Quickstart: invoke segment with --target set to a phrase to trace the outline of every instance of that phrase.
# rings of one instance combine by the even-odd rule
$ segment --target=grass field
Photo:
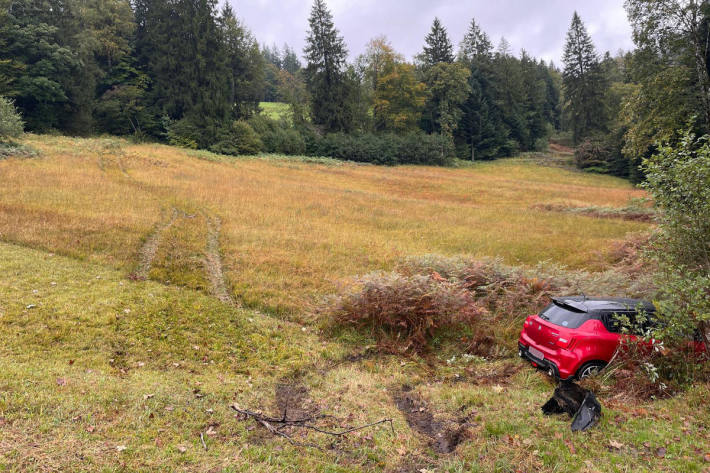
[[[324,160],[318,164],[277,157],[237,159],[157,145],[133,145],[117,139],[84,140],[67,138],[29,137],[28,143],[42,152],[41,159],[0,161],[3,185],[0,189],[0,233],[3,240],[103,264],[129,272],[137,268],[141,245],[176,208],[180,213],[166,233],[150,275],[156,280],[176,282],[194,288],[204,287],[204,279],[192,269],[206,242],[206,217],[221,219],[220,243],[226,275],[235,296],[249,305],[278,313],[298,313],[333,288],[342,278],[392,266],[401,257],[434,253],[446,255],[500,256],[512,264],[533,264],[546,259],[578,268],[593,266],[612,241],[622,239],[627,233],[646,229],[649,225],[619,220],[606,220],[531,209],[534,205],[552,203],[622,207],[632,198],[644,195],[622,180],[544,167],[520,160],[506,160],[459,169],[404,166],[390,169]]]
[[[280,102],[260,102],[259,106],[262,110],[262,113],[271,118],[276,120],[287,117],[289,112],[289,108],[288,104]]]
[[[400,257],[426,254],[499,256],[509,263],[532,265],[543,259],[589,270],[601,267],[610,244],[629,233],[649,229],[649,224],[532,209],[537,204],[619,207],[644,194],[618,179],[572,172],[514,159],[462,168],[380,167],[270,156],[238,159],[156,145],[134,145],[122,140],[27,136],[24,142],[40,151],[39,158],[0,160],[0,396],[0,471],[413,471],[546,471],[707,471],[710,413],[705,407],[709,386],[699,385],[671,400],[628,404],[608,392],[599,393],[605,412],[600,425],[587,434],[572,435],[567,418],[542,416],[539,407],[554,389],[550,380],[514,359],[458,361],[450,364],[416,358],[356,356],[369,341],[350,334],[330,339],[320,332],[310,308],[346,277],[393,266]],[[314,432],[294,440],[317,443],[322,449],[295,446],[234,415],[231,404],[280,416],[284,408],[333,415],[324,422],[331,429],[393,418],[394,433],[385,425],[356,432],[336,441]],[[463,423],[468,426],[466,437],[451,454],[437,448],[436,431],[450,433]],[[413,430],[398,407],[404,402],[416,408],[433,432]]]

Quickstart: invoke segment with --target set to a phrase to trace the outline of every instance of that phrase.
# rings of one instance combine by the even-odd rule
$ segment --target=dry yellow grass
[[[561,202],[582,205],[622,206],[643,193],[622,180],[534,165],[520,160],[506,160],[460,169],[411,166],[391,168],[340,163],[308,163],[285,159],[232,159],[160,145],[134,145],[119,139],[81,139],[29,136],[25,141],[42,152],[38,159],[0,161],[0,239],[107,264],[129,271],[138,266],[139,248],[161,219],[173,209],[196,214],[199,221],[205,212],[222,218],[221,246],[228,279],[238,300],[280,312],[301,308],[332,288],[337,279],[389,266],[401,256],[432,253],[503,257],[508,263],[530,264],[547,259],[574,267],[586,267],[595,254],[626,234],[646,228],[644,224],[530,210],[531,204]],[[178,251],[200,253],[199,228],[187,223],[191,248]],[[201,281],[175,277],[191,286],[201,286]],[[155,270],[152,275],[164,279],[166,271]]]
[[[501,256],[509,263],[532,264],[544,259],[584,268],[614,240],[648,225],[529,209],[532,204],[549,203],[619,207],[644,194],[620,180],[544,167],[513,159],[461,169],[418,167],[387,168],[267,157],[236,159],[156,145],[133,145],[121,140],[27,136],[26,142],[41,151],[40,158],[0,161],[0,241],[0,258],[0,425],[0,471],[182,471],[186,472],[359,471],[702,471],[708,435],[707,386],[701,385],[674,399],[630,407],[606,392],[599,393],[606,412],[599,427],[582,437],[569,432],[569,418],[542,416],[539,407],[553,389],[551,380],[517,360],[445,362],[444,352],[427,361],[394,357],[352,358],[365,344],[351,332],[334,338],[318,332],[316,324],[299,324],[222,302],[199,291],[210,290],[220,260],[236,301],[297,315],[344,277],[392,265],[399,257],[427,253]],[[392,417],[395,433],[379,427],[352,434],[337,442],[314,433],[296,439],[317,442],[324,450],[298,448],[233,415],[231,403],[280,415],[277,388],[283,382],[304,385],[309,399],[325,414],[336,416],[338,425],[354,426]],[[452,454],[435,453],[428,438],[409,426],[394,397],[408,384],[439,419],[470,417],[469,435]],[[217,255],[210,237],[219,225],[221,231]],[[511,377],[494,377],[516,364]],[[665,458],[654,454],[659,447],[668,448]],[[610,439],[624,447],[610,450]]]

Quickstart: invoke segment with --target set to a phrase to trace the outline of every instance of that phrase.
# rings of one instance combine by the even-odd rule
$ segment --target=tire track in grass
[[[204,268],[210,284],[210,293],[221,301],[236,306],[238,305],[234,299],[229,293],[228,286],[224,275],[220,247],[219,239],[221,227],[221,220],[217,217],[211,217],[205,214],[207,225],[207,241],[205,251]]]
[[[158,248],[162,239],[164,232],[172,226],[177,218],[179,210],[173,207],[171,217],[166,221],[160,222],[146,240],[144,244],[139,251],[139,265],[137,269],[131,276],[136,279],[147,279]]]

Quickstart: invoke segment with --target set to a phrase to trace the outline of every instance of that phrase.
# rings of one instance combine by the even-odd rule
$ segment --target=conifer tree
[[[424,49],[419,58],[425,68],[433,66],[440,62],[453,63],[454,59],[453,47],[446,30],[438,18],[434,18],[430,33],[426,36]]]
[[[459,59],[468,63],[485,59],[491,59],[493,47],[489,37],[479,26],[473,18],[460,46]]]
[[[265,82],[264,71],[264,60],[258,44],[246,27],[242,25],[235,15],[229,3],[225,3],[220,14],[219,21],[228,72],[229,88],[229,103],[232,108],[232,118],[248,118],[256,112],[263,95]]]
[[[297,74],[301,68],[301,64],[297,55],[293,49],[286,43],[283,48],[282,69],[293,75]]]
[[[459,53],[459,61],[468,67],[471,73],[469,80],[471,91],[467,99],[461,106],[462,116],[455,134],[455,141],[459,155],[473,160],[494,158],[499,156],[504,152],[509,133],[508,129],[501,119],[501,114],[493,94],[494,90],[492,84],[494,80],[492,65],[493,55],[493,46],[487,34],[472,20],[460,46]]]
[[[564,106],[571,126],[575,143],[579,143],[581,139],[596,132],[604,131],[607,119],[606,115],[604,98],[608,87],[607,81],[592,41],[579,15],[575,12],[567,35],[563,58],[564,65],[563,78],[563,83],[565,98]]]
[[[157,116],[165,115],[174,120],[189,119],[199,131],[199,146],[208,145],[216,128],[220,127],[229,116],[231,109],[230,99],[229,74],[221,32],[217,24],[216,0],[136,0],[135,6],[138,25],[136,47],[140,66],[146,70],[151,78],[149,98],[151,108]]]
[[[352,113],[349,109],[350,81],[346,80],[345,69],[347,50],[343,39],[334,25],[331,13],[323,0],[314,0],[309,20],[309,30],[304,51],[307,62],[305,70],[305,76],[307,88],[311,96],[311,108],[312,122],[329,132],[348,131],[352,128]]]

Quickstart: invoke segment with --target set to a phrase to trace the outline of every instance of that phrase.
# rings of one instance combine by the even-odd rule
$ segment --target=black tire
[[[606,363],[598,361],[592,361],[584,364],[578,371],[576,375],[576,379],[579,380],[589,377],[596,376],[601,370],[605,368]]]

